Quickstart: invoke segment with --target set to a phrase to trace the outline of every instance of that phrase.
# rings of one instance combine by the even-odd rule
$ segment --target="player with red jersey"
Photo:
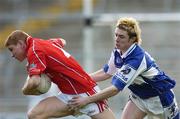
[[[78,110],[68,110],[67,102],[72,99],[75,95],[85,97],[92,95],[100,91],[100,90],[96,83],[82,68],[79,64],[70,54],[66,52],[63,48],[66,43],[64,39],[58,38],[46,40],[41,39],[37,38],[33,38],[26,33],[20,30],[16,30],[9,35],[4,45],[11,51],[13,57],[20,61],[22,61],[27,58],[28,63],[27,66],[27,70],[30,77],[25,83],[22,90],[25,95],[38,95],[42,94],[37,88],[40,82],[41,74],[44,73],[51,79],[51,81],[57,85],[61,92],[56,96],[49,97],[39,102],[33,109],[29,111],[28,116],[29,119],[47,119],[53,117],[62,117],[70,115],[73,115],[78,112],[81,113],[86,114],[90,116],[94,119],[115,119],[113,114],[107,105],[105,100],[96,103],[92,103]]]

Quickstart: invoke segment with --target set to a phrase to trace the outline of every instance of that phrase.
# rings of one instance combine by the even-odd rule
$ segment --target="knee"
[[[27,113],[28,119],[41,119],[43,116],[41,113],[35,110],[31,110]]]
[[[28,115],[28,119],[34,119],[35,115],[31,110],[29,112],[28,110],[27,117]]]

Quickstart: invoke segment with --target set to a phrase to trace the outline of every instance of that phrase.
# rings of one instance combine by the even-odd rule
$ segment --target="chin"
[[[23,62],[25,60],[20,60],[18,61]]]
[[[115,48],[120,49],[120,47],[119,46],[115,46]]]
[[[24,60],[16,59],[20,62],[22,62]]]
[[[18,59],[19,62],[23,62],[25,58],[23,59]]]

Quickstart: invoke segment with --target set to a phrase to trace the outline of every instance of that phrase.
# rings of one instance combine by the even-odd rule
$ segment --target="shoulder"
[[[54,45],[58,46],[59,47],[64,47],[66,45],[66,41],[64,39],[60,38],[52,38],[47,41],[49,41]]]
[[[132,54],[129,54],[127,58],[125,60],[126,64],[130,65],[131,66],[135,69],[138,69],[141,64],[142,63],[144,58],[145,58],[145,52],[141,47],[137,45],[135,49],[130,53]]]
[[[46,46],[42,44],[44,43],[41,43],[43,40],[35,38],[31,41],[33,42],[31,43],[27,52],[27,57],[29,57],[33,55],[37,55],[41,53],[41,55],[44,51],[45,52],[43,47]]]
[[[129,54],[127,58],[130,59],[138,59],[136,60],[141,59],[145,56],[145,52],[144,49],[143,49],[138,45],[136,45],[135,49]]]

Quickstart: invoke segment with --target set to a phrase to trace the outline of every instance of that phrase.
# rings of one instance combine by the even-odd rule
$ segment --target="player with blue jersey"
[[[79,107],[100,100],[108,98],[115,95],[119,92],[125,89],[126,87],[130,89],[130,99],[127,103],[123,111],[121,119],[143,119],[147,115],[152,115],[158,118],[163,119],[179,119],[179,111],[175,97],[175,96],[172,90],[176,84],[175,81],[168,76],[161,70],[160,70],[155,61],[145,50],[140,47],[141,39],[141,31],[137,21],[133,18],[121,18],[118,22],[115,31],[115,47],[112,52],[109,62],[104,66],[104,68],[90,75],[94,80],[99,81],[105,80],[112,77],[112,84],[111,86],[92,96],[85,98],[78,97],[74,97],[69,103],[70,108]]]

